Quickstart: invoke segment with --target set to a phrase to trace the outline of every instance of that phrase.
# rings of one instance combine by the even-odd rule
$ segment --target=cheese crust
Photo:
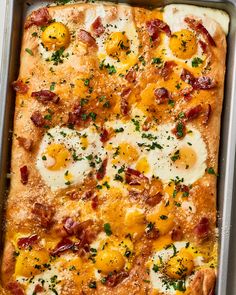
[[[26,26],[23,36],[19,77],[20,85],[17,89],[11,163],[11,183],[6,212],[6,234],[1,276],[3,289],[10,294],[14,294],[13,282],[25,294],[33,294],[37,289],[45,294],[127,294],[196,294],[211,295],[214,289],[217,265],[216,193],[220,123],[224,88],[227,16],[223,27],[206,13],[191,14],[191,9],[181,10],[181,4],[152,10],[125,5],[99,4],[90,3],[48,7],[49,17],[46,24],[35,23]],[[55,188],[37,163],[47,156],[39,152],[44,138],[56,126],[78,131],[89,130],[101,139],[98,145],[95,141],[93,148],[102,158],[90,166],[76,183],[66,178],[61,188]],[[176,175],[164,180],[164,172],[170,175],[169,170],[160,173],[152,167],[158,164],[155,152],[165,150],[165,143],[156,142],[154,138],[160,136],[163,125],[178,147],[168,156],[171,170],[173,165],[178,170],[183,163],[187,182]],[[158,267],[155,254],[174,246],[176,242],[182,241],[190,254],[185,255],[186,265],[178,260],[182,247],[174,255],[180,265],[184,264],[186,269],[179,275],[179,269],[173,271],[170,256],[165,263],[159,261]],[[200,134],[195,147],[189,144],[192,154],[188,150],[185,158],[181,145],[188,136],[194,138],[195,134]],[[202,168],[197,166],[192,178],[191,162],[194,157],[199,158],[198,151],[203,155]],[[146,140],[135,148],[132,139],[140,136]],[[151,280],[153,271],[160,274],[156,284]],[[57,252],[60,245],[72,244],[67,249]],[[37,94],[31,93],[48,90],[47,95]],[[214,45],[202,27],[206,29],[214,41]],[[58,160],[55,150],[52,159]],[[71,162],[80,163],[74,156]],[[109,144],[113,153],[110,158]],[[118,139],[123,133],[124,141]],[[128,131],[131,125],[136,129]],[[116,161],[114,154],[119,154]]]

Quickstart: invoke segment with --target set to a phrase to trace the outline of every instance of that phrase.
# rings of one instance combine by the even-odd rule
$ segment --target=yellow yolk
[[[96,257],[96,262],[95,264],[98,270],[105,274],[109,274],[111,272],[115,271],[119,272],[120,271],[124,268],[125,264],[125,262],[124,258],[120,252],[116,250],[106,249],[99,252],[98,253]]]
[[[129,43],[129,39],[127,37],[125,33],[121,32],[113,32],[108,38],[106,41],[105,46],[106,51],[109,56],[120,59],[123,56],[125,56],[130,47]]]
[[[15,266],[15,275],[18,276],[30,277],[40,273],[45,269],[43,265],[43,264],[48,263],[49,259],[49,256],[48,251],[44,250],[33,250],[29,251],[25,250],[26,251],[20,251],[20,253],[18,257],[17,258]]]
[[[165,273],[171,278],[176,279],[180,279],[185,277],[188,275],[190,275],[193,270],[194,266],[193,256],[185,249],[181,249],[179,253],[177,253],[177,255],[169,259],[169,260],[167,263]]]
[[[68,28],[63,24],[59,22],[54,22],[46,28],[42,35],[42,42],[44,46],[50,50],[57,50],[63,47],[64,48],[65,48],[69,45],[70,39],[70,34]]]
[[[83,149],[86,149],[88,146],[88,141],[87,137],[82,137],[80,140],[81,144]]]
[[[142,157],[141,160],[140,158],[136,165],[136,169],[140,172],[143,173],[147,173],[149,171],[150,167],[146,157]]]
[[[128,233],[139,235],[143,233],[145,229],[145,216],[143,212],[137,209],[126,213],[125,219],[124,223]]]
[[[119,154],[117,158],[114,159],[117,161],[123,161],[127,163],[131,163],[137,160],[139,156],[137,149],[130,144],[126,142],[119,144],[119,148],[118,150]]]
[[[70,160],[70,154],[68,150],[63,146],[65,145],[57,144],[52,144],[48,146],[44,155],[42,155],[46,157],[45,164],[45,166],[50,170],[58,170],[67,166],[67,164]],[[46,158],[49,157],[49,159]]]
[[[153,243],[153,249],[156,251],[158,251],[162,249],[166,246],[172,243],[172,239],[171,239],[170,235],[165,235],[160,237],[155,241]]]
[[[197,156],[194,150],[190,147],[182,147],[177,154],[177,159],[175,162],[176,167],[183,169],[185,169],[192,168],[195,164],[197,160]]]
[[[182,30],[174,33],[171,37],[169,43],[170,48],[174,55],[178,58],[183,59],[187,59],[192,57],[197,51],[197,44],[195,35],[190,31],[186,29]]]

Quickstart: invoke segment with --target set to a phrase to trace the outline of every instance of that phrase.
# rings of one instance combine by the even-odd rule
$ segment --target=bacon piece
[[[180,77],[183,81],[189,84],[193,87],[194,90],[206,90],[214,88],[216,85],[215,81],[211,78],[207,76],[203,76],[196,78],[195,78],[191,72],[185,69],[183,69]]]
[[[136,75],[137,77],[136,72],[133,68],[131,68],[126,75],[125,78],[128,82],[133,83],[136,81]]]
[[[216,45],[215,41],[214,40],[206,28],[205,28],[200,20],[198,20],[191,18],[187,17],[184,19],[187,24],[188,24],[190,28],[203,35],[207,40],[210,44],[211,45],[215,47]]]
[[[26,165],[20,168],[21,180],[22,184],[25,185],[29,182],[28,181],[29,174],[27,166]]]
[[[127,170],[125,172],[125,179],[127,184],[132,185],[139,185],[144,181],[148,181],[148,178],[145,176],[140,172],[131,168],[127,168]]]
[[[163,66],[159,72],[162,77],[163,77],[165,81],[168,80],[170,75],[173,71],[173,69],[176,65],[177,64],[173,61],[165,61],[164,65]]]
[[[192,85],[195,90],[206,90],[214,88],[216,86],[216,82],[211,78],[207,76],[200,76],[202,77],[195,78],[194,84]]]
[[[185,115],[187,121],[192,120],[196,118],[200,115],[202,111],[202,106],[200,105],[198,105],[196,106],[192,108],[191,108],[185,112]]]
[[[180,226],[179,226],[175,228],[171,231],[171,237],[172,241],[181,241],[183,237],[183,233]]]
[[[107,142],[109,138],[109,132],[104,128],[103,127],[102,132],[100,135],[100,141],[103,143]]]
[[[87,251],[89,248],[89,244],[92,243],[97,236],[99,229],[97,228],[96,227],[93,221],[94,220],[89,219],[85,221],[80,223],[77,231],[76,236],[80,241],[77,245],[78,247],[83,248]]]
[[[41,91],[33,92],[32,91],[31,97],[33,97],[37,99],[37,100],[43,104],[49,104],[47,103],[52,102],[56,104],[60,101],[60,97],[56,94],[54,92],[47,90],[39,90]]]
[[[212,110],[211,105],[209,104],[207,104],[206,109],[205,113],[204,111],[204,115],[203,124],[205,124],[206,125],[209,121]]]
[[[183,95],[184,96],[184,100],[187,101],[191,100],[192,97],[191,94],[193,90],[193,87],[191,86],[187,87],[186,87],[180,91],[180,95]]]
[[[79,224],[79,223],[74,221],[72,218],[68,217],[68,219],[67,217],[64,223],[64,226],[63,226],[66,231],[69,235],[75,235],[77,231]]]
[[[144,131],[147,131],[151,128],[152,120],[150,117],[147,117],[144,122],[142,126],[142,130]]]
[[[206,217],[202,217],[199,222],[194,228],[194,232],[198,239],[204,239],[208,236],[210,228],[210,226],[209,219]]]
[[[23,137],[17,137],[18,142],[21,147],[22,147],[27,151],[31,151],[32,149],[33,144],[33,140],[32,139],[28,139]]]
[[[158,193],[152,196],[148,196],[145,201],[145,203],[153,207],[160,203],[162,199],[162,194],[163,193],[159,192]]]
[[[176,187],[175,187],[178,192],[182,192],[188,195],[190,190],[188,186],[183,184],[178,184],[180,185],[176,185]]]
[[[37,284],[34,289],[33,295],[34,294],[40,293],[44,292],[44,289],[41,285]]]
[[[169,97],[169,93],[167,89],[163,87],[159,88],[157,88],[154,90],[154,94],[156,98],[156,102],[159,104],[162,104],[168,101]]]
[[[33,245],[37,243],[38,239],[38,235],[37,234],[33,234],[35,235],[32,235],[28,237],[19,238],[17,242],[18,247],[21,249],[27,249],[28,247]]]
[[[57,244],[57,245],[51,253],[54,256],[59,255],[64,252],[68,250],[73,248],[75,244],[75,243],[70,240],[69,238],[65,237]]]
[[[146,237],[149,239],[153,240],[158,239],[160,235],[159,230],[157,230],[154,226],[153,228],[147,231],[146,233]]]
[[[43,227],[47,229],[52,225],[52,221],[54,214],[54,212],[51,206],[45,205],[39,203],[35,203],[31,212],[34,214],[37,220],[40,224]]]
[[[33,25],[40,26],[44,26],[50,23],[51,19],[52,19],[47,8],[45,7],[43,8],[41,8],[33,12],[32,13],[28,18],[25,24],[25,30]]]
[[[183,138],[186,134],[186,127],[184,122],[179,120],[176,124],[173,130],[172,131],[172,132],[178,139]]]
[[[96,195],[94,196],[93,197],[91,201],[91,205],[92,209],[96,210],[98,207],[99,203],[98,196]]]
[[[114,287],[118,285],[120,283],[126,278],[129,276],[128,272],[123,271],[118,273],[113,273],[106,277],[105,285],[109,287]]]
[[[45,121],[42,115],[39,111],[35,111],[35,113],[34,111],[30,118],[36,127],[43,127],[45,125]]]
[[[195,78],[193,74],[189,71],[185,69],[183,69],[180,76],[181,80],[185,81],[184,82],[189,84],[193,86],[194,82],[195,82]]]
[[[102,23],[101,17],[99,15],[94,22],[92,24],[92,28],[96,36],[99,36],[104,33],[105,29],[105,28]]]
[[[12,295],[25,295],[25,293],[23,289],[20,284],[21,283],[16,282],[18,281],[12,281],[14,282],[9,282],[6,287],[7,289],[8,290],[9,290]]]
[[[160,32],[164,32],[169,38],[171,35],[171,31],[169,27],[166,23],[159,19],[155,19],[146,22],[146,27],[150,37],[153,42],[157,40]]]
[[[14,81],[12,84],[13,88],[16,92],[21,94],[25,94],[27,93],[29,89],[28,85],[21,80],[16,80],[18,81]]]
[[[80,120],[81,120],[82,110],[82,105],[81,107],[80,102],[76,102],[74,106],[73,107],[73,111],[71,112],[69,112],[68,124],[74,124],[72,125],[79,124]]]
[[[85,43],[89,46],[94,46],[96,45],[96,41],[95,40],[90,33],[85,30],[81,29],[80,30],[78,34],[79,39],[84,43]]]
[[[104,177],[106,173],[106,168],[108,160],[106,159],[104,159],[100,167],[97,172],[96,177],[98,180],[102,180]]]
[[[208,52],[207,51],[207,45],[204,41],[200,40],[198,41],[203,52],[204,53]]]
[[[131,88],[126,88],[122,90],[121,95],[120,93],[121,99],[120,106],[122,115],[127,115],[129,111],[129,107],[127,99],[131,93]]]

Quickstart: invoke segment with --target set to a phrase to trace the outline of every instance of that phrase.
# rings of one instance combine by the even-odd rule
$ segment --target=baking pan
[[[174,3],[187,4],[192,4],[225,10],[230,15],[230,28],[228,38],[227,68],[225,82],[225,92],[222,117],[220,147],[219,158],[218,199],[219,252],[219,262],[218,277],[216,289],[216,294],[221,295],[236,295],[236,215],[233,210],[236,206],[236,174],[236,0],[220,1],[221,0],[203,1],[194,0],[192,1],[185,0],[181,1],[167,0],[132,0],[120,0],[111,2],[120,3],[127,3],[134,5],[145,6],[149,8],[161,6]],[[5,0],[6,4],[4,34],[5,38],[3,46],[3,53],[1,58],[0,95],[0,210],[1,230],[0,249],[3,249],[4,237],[4,205],[6,200],[9,183],[11,141],[13,125],[13,121],[15,102],[15,94],[11,87],[11,82],[17,79],[19,67],[19,61],[24,18],[29,12],[41,6],[53,2],[36,0],[32,1],[26,0]]]

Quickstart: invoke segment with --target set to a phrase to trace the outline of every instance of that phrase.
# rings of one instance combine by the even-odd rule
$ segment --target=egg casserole
[[[19,295],[46,294],[75,295],[90,294],[213,295],[217,272],[217,261],[216,192],[219,138],[225,72],[226,40],[229,18],[223,11],[186,5],[171,5],[152,10],[120,4],[85,3],[44,7],[32,12],[26,19],[22,45],[20,70],[18,80],[13,82],[16,98],[11,167],[11,185],[6,208],[6,231],[4,252],[1,270],[1,281],[5,294]]]

